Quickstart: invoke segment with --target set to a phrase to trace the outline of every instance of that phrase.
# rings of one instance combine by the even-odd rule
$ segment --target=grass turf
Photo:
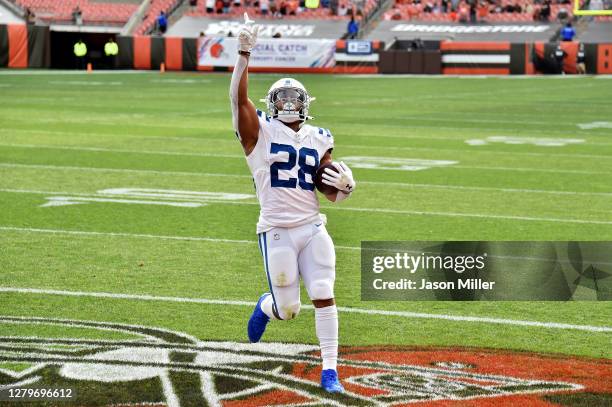
[[[92,194],[106,188],[149,188],[253,194],[252,183],[240,147],[233,136],[227,93],[229,77],[221,74],[9,75],[0,74],[0,228],[0,286],[253,301],[267,288],[254,232],[259,209],[253,197],[238,204],[213,203],[197,208],[99,203],[41,208],[47,197]],[[580,124],[605,121],[612,117],[612,82],[594,78],[532,79],[480,78],[363,78],[322,76],[298,76],[318,99],[311,108],[317,125],[330,129],[336,138],[335,158],[358,156],[456,161],[454,165],[417,171],[354,169],[359,185],[352,199],[337,207],[323,202],[329,230],[338,248],[336,297],[342,306],[606,326],[612,318],[612,309],[607,302],[546,303],[542,302],[451,303],[447,302],[360,302],[359,252],[353,249],[363,240],[612,240],[612,128],[581,129]],[[611,334],[544,328],[350,314],[341,314],[341,344],[406,344],[478,346],[610,358]],[[0,307],[4,315],[37,316],[133,323],[170,328],[203,338],[245,341],[244,325],[251,307],[156,302],[11,293],[0,293]],[[264,339],[316,344],[312,312],[306,309],[296,321],[272,324]],[[579,143],[553,147],[489,142],[476,147],[465,142],[494,136],[585,140]],[[263,96],[275,75],[252,75],[251,99]],[[248,242],[220,242],[129,236],[138,234],[237,240]],[[127,235],[80,235],[42,232],[29,229],[122,233]],[[0,324],[0,335],[14,335],[14,325]],[[17,334],[28,334],[22,326]]]

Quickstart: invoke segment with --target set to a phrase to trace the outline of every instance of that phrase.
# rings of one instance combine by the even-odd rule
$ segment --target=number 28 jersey
[[[297,133],[281,122],[268,116],[261,111],[257,110],[260,128],[256,146],[246,159],[253,177],[260,206],[260,214],[257,226],[257,233],[265,232],[275,227],[290,228],[324,220],[319,213],[319,203],[314,182],[319,163],[327,151],[333,149],[334,143],[332,135],[328,130],[304,124]]]

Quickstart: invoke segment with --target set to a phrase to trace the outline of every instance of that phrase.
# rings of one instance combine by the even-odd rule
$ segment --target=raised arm
[[[246,155],[249,155],[256,145],[259,131],[259,123],[256,110],[254,105],[248,97],[248,63],[251,50],[256,42],[258,27],[253,27],[253,21],[249,19],[247,13],[244,13],[245,23],[238,36],[239,48],[237,59],[233,72],[230,85],[230,96],[234,129],[238,136]]]

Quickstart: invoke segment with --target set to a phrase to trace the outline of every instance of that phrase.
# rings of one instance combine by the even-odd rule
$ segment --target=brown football
[[[338,189],[332,186],[326,184],[322,182],[323,180],[322,175],[327,167],[336,172],[337,172],[336,168],[330,163],[320,165],[316,173],[315,180],[315,184],[318,191],[324,194],[331,194],[338,191]]]

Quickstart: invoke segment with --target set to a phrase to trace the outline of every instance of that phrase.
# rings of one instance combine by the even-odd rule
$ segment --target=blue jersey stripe
[[[267,277],[268,283],[273,300],[273,309],[276,316],[278,317],[278,313],[276,309],[276,303],[272,283],[271,285],[271,280],[269,272],[268,260],[267,245],[267,240],[266,236],[267,232],[263,232],[260,236],[262,238],[263,242],[263,248],[264,264]],[[261,242],[260,245],[261,247]]]

